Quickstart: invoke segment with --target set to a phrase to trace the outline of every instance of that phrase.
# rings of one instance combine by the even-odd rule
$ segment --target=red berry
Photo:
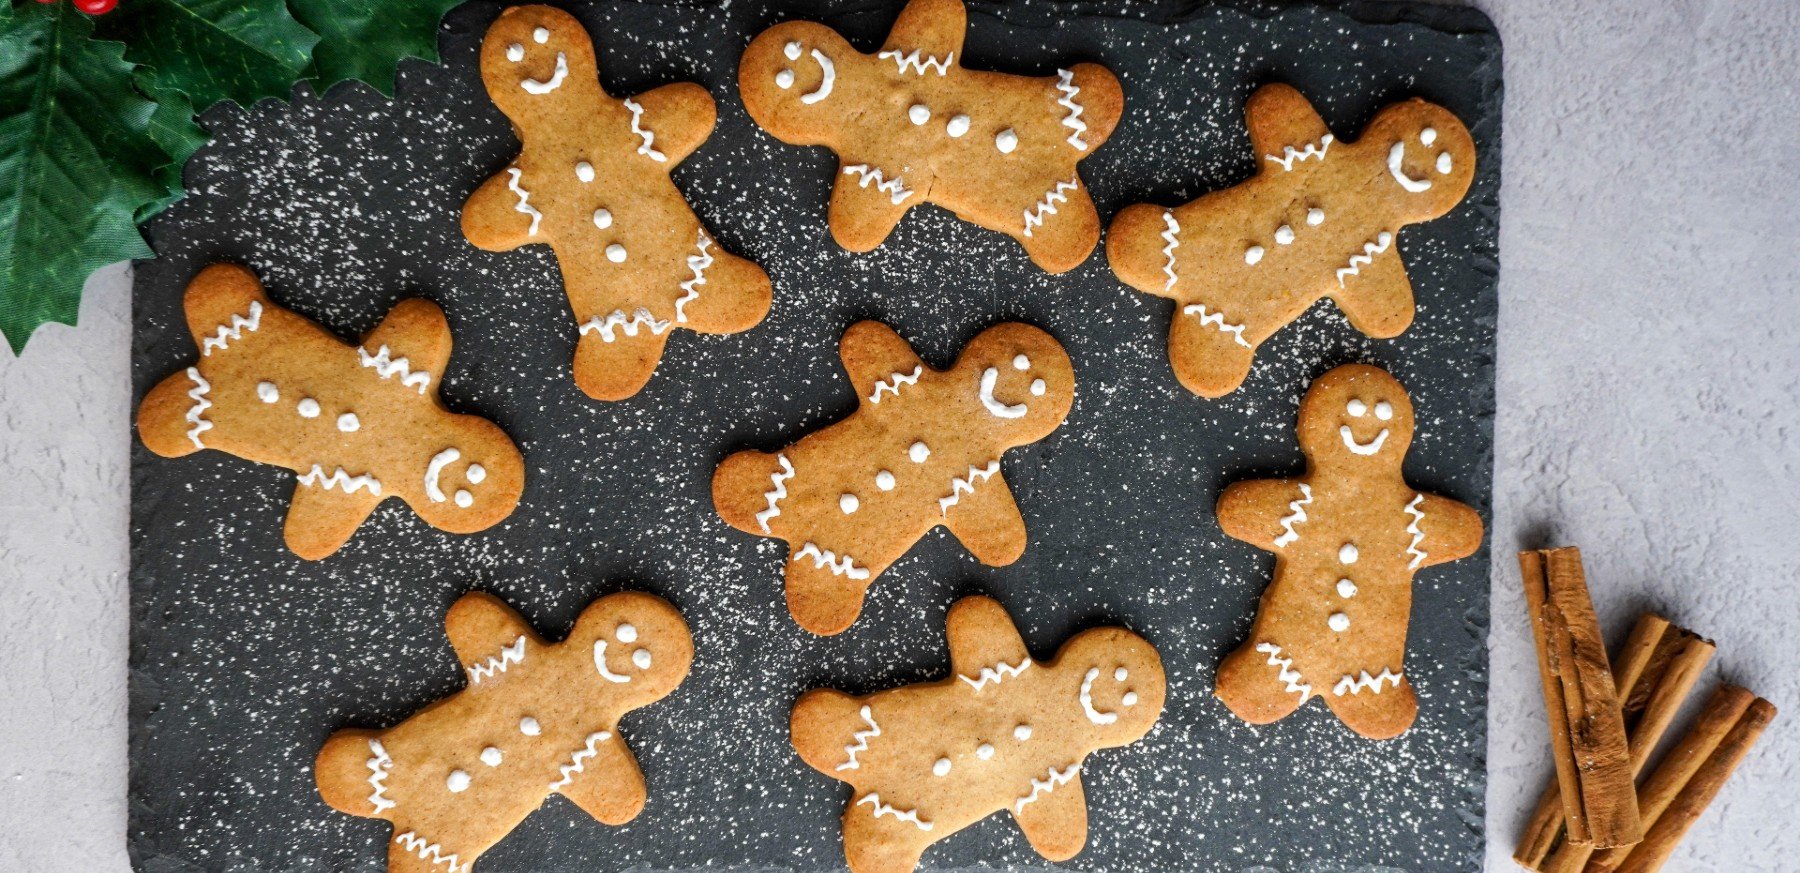
[[[91,15],[99,15],[112,11],[116,6],[118,0],[73,0],[74,5],[79,11]]]

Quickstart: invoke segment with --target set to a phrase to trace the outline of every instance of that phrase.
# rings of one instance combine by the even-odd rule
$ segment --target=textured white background
[[[1617,637],[1641,609],[1653,609],[1721,643],[1701,692],[1727,677],[1788,708],[1677,855],[1674,870],[1792,870],[1800,840],[1788,803],[1800,761],[1800,606],[1800,496],[1800,236],[1794,203],[1800,160],[1800,5],[1788,0],[1483,0],[1506,44],[1503,214],[1488,793],[1489,869],[1503,871],[1527,807],[1550,774],[1541,701],[1512,551],[1524,545],[1582,544],[1599,612]],[[0,356],[0,789],[0,871],[125,870],[129,269],[117,265],[91,279],[77,330],[55,325],[39,331],[24,359]]]

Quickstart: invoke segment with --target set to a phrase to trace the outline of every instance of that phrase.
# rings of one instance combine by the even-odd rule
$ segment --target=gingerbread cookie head
[[[1079,674],[1079,684],[1075,700],[1086,723],[1083,728],[1097,749],[1124,746],[1145,736],[1156,722],[1162,710],[1166,691],[1166,678],[1158,653],[1145,638],[1119,627],[1105,627],[1084,632],[1067,642],[1055,657],[1055,668],[1069,671],[1071,678]]]
[[[490,97],[509,118],[517,119],[548,111],[554,114],[578,112],[598,94],[598,70],[594,46],[580,22],[567,12],[552,7],[537,5],[508,8],[492,24],[481,47],[480,64]]]
[[[850,91],[868,91],[866,83],[844,81],[845,91],[839,92],[839,63],[851,64],[864,59],[836,31],[815,22],[796,21],[779,24],[753,38],[740,62],[739,83],[747,107],[758,124],[784,142],[829,145],[831,132],[838,131],[858,96]]]
[[[1475,166],[1475,143],[1465,125],[1444,107],[1416,98],[1383,108],[1364,132],[1362,143],[1388,144],[1385,159],[1388,179],[1404,193],[1391,201],[1398,223],[1427,221],[1444,215],[1462,201],[1473,181]]]
[[[1041,329],[1020,323],[1004,323],[979,334],[959,357],[954,371],[972,375],[977,397],[985,413],[1003,425],[1008,438],[1016,444],[1032,442],[1049,435],[1063,422],[1072,407],[1075,383],[1072,364],[1062,346]]]
[[[641,705],[663,698],[686,677],[694,655],[691,633],[682,617],[667,602],[647,594],[624,592],[596,602],[583,612],[565,643],[593,652],[593,679],[629,705]]]
[[[1411,443],[1414,426],[1413,408],[1406,390],[1394,377],[1376,366],[1345,364],[1316,379],[1302,401],[1299,416],[1299,440],[1309,459],[1318,466],[1353,468],[1360,465],[1383,470],[1397,468]]]

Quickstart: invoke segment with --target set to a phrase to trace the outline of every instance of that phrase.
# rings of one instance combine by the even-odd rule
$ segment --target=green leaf
[[[156,176],[164,191],[160,196],[140,207],[135,217],[140,225],[186,195],[182,169],[193,152],[210,141],[210,137],[195,121],[193,106],[185,94],[175,91],[157,88],[154,79],[146,68],[139,67],[133,78],[140,90],[156,102],[156,108],[149,121],[148,134],[168,156],[169,161],[157,170]]]
[[[220,100],[230,100],[247,107],[264,98],[286,99],[307,66],[318,36],[291,18],[284,0],[125,0],[112,12],[98,18],[101,35],[128,43],[127,60],[151,67],[157,91],[175,90],[187,94],[197,111],[204,111]]]
[[[308,75],[321,92],[340,81],[354,79],[365,82],[392,98],[398,61],[406,57],[437,61],[437,28],[443,15],[463,0],[288,0],[296,19],[322,37],[313,51],[313,66]]]
[[[73,325],[84,280],[94,269],[113,262],[152,254],[133,225],[138,208],[164,193],[153,174],[169,160],[147,131],[155,106],[132,87],[132,66],[123,59],[124,46],[92,39],[93,21],[66,2],[52,4],[24,3],[0,21],[0,229],[0,271],[0,330],[17,353],[39,325],[50,320]]]

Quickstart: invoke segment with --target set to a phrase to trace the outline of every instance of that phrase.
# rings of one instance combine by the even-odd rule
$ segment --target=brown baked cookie
[[[359,346],[346,343],[307,319],[273,304],[250,269],[221,263],[202,270],[189,285],[184,298],[187,323],[202,353],[195,365],[162,381],[144,397],[136,424],[145,446],[160,456],[179,457],[207,448],[294,471],[299,476],[284,528],[287,545],[302,558],[315,561],[337,551],[384,498],[400,497],[431,526],[454,533],[472,533],[499,523],[517,506],[524,484],[523,458],[507,435],[486,419],[448,412],[438,397],[439,382],[453,345],[443,311],[426,299],[399,302]]]
[[[877,321],[854,324],[841,339],[841,358],[861,401],[858,411],[778,452],[742,451],[727,457],[715,472],[712,497],[721,516],[740,531],[787,540],[786,593],[791,614],[802,627],[820,636],[840,633],[856,620],[871,582],[935,526],[944,525],[983,563],[997,567],[1015,562],[1027,546],[1024,522],[1000,469],[1004,450],[1040,440],[1058,427],[1073,404],[1074,376],[1067,354],[1050,334],[1020,323],[1001,324],[976,335],[950,370],[929,369],[896,332]]]
[[[929,845],[1002,810],[1011,813],[1033,848],[1052,862],[1073,858],[1086,843],[1087,811],[1080,770],[1090,751],[1127,745],[1149,733],[1164,703],[1165,677],[1158,653],[1145,639],[1119,627],[1086,630],[1064,644],[1050,663],[1033,662],[1004,607],[988,597],[968,597],[953,605],[946,620],[953,677],[855,697],[828,688],[802,695],[791,716],[792,743],[804,761],[817,770],[854,788],[842,820],[845,853],[853,873],[909,873]]]
[[[758,324],[771,306],[770,281],[758,266],[723,250],[696,217],[668,174],[709,136],[717,114],[711,97],[698,84],[670,84],[631,98],[614,99],[599,86],[594,46],[577,19],[545,5],[506,9],[489,29],[482,48],[481,67],[488,94],[511,121],[523,145],[519,158],[477,190],[463,207],[462,228],[469,242],[488,251],[507,251],[526,244],[549,243],[556,256],[580,334],[573,366],[576,383],[592,398],[612,401],[632,396],[650,379],[673,327],[708,333],[734,333]]]
[[[552,645],[539,638],[520,616],[491,594],[471,593],[458,600],[446,617],[446,632],[469,681],[466,687],[385,731],[346,729],[332,735],[318,755],[315,771],[321,797],[339,812],[391,821],[395,835],[389,846],[388,869],[394,873],[466,873],[480,856],[543,804],[550,794],[560,794],[603,824],[618,825],[634,819],[647,801],[644,778],[618,727],[622,715],[666,697],[685,678],[693,657],[692,639],[683,619],[665,600],[629,591],[600,598],[583,611],[566,641]]]
[[[1169,338],[1171,364],[1180,382],[1195,394],[1218,398],[1236,389],[1250,372],[1256,347],[1323,297],[1331,298],[1357,330],[1376,338],[1396,337],[1410,325],[1414,314],[1413,294],[1397,243],[1402,227],[1438,217],[1456,207],[1469,188],[1475,171],[1475,146],[1465,126],[1444,108],[1416,99],[1385,107],[1355,143],[1336,140],[1309,103],[1294,88],[1276,83],[1255,91],[1247,106],[1249,133],[1260,171],[1248,181],[1171,209],[1143,203],[1126,208],[1115,219],[1108,234],[1107,259],[1118,277],[1140,291],[1176,300]]]
[[[963,219],[1018,239],[1034,262],[1051,273],[1068,272],[1087,258],[1099,239],[1100,220],[1075,165],[1108,139],[1122,113],[1123,97],[1118,81],[1105,67],[1083,63],[1049,77],[1026,77],[967,69],[959,64],[967,22],[962,0],[910,0],[879,53],[861,54],[832,29],[813,22],[788,22],[764,31],[749,44],[740,64],[739,85],[747,110],[758,124],[785,143],[828,146],[842,160],[831,199],[829,223],[834,239],[847,250],[862,252],[879,246],[910,207],[935,202]]]
[[[1456,501],[1415,491],[1402,478],[1402,464],[1414,431],[1413,407],[1402,385],[1385,371],[1368,365],[1344,365],[1315,380],[1300,406],[1298,434],[1309,467],[1299,479],[1252,480],[1233,484],[1220,497],[1216,512],[1225,534],[1276,554],[1275,578],[1265,592],[1249,639],[1220,665],[1215,694],[1240,718],[1258,725],[1280,720],[1316,695],[1355,733],[1378,740],[1396,736],[1413,724],[1418,704],[1402,670],[1415,570],[1471,556],[1481,544],[1484,524],[1473,509]]]

